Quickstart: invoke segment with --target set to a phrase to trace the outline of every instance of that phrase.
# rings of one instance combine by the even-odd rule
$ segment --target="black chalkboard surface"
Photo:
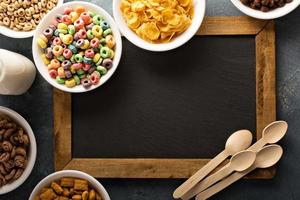
[[[276,93],[275,74],[276,70],[275,55],[275,29],[273,20],[258,20],[247,17],[214,17],[205,17],[200,28],[193,39],[181,47],[173,51],[156,53],[142,50],[136,47],[123,38],[123,50],[121,62],[116,72],[109,81],[94,91],[83,94],[71,94],[54,89],[53,94],[55,157],[55,170],[72,169],[84,171],[98,178],[188,178],[206,164],[210,159],[224,148],[224,144],[228,136],[234,131],[246,128],[251,130],[255,139],[261,138],[263,127],[276,120]],[[256,170],[250,177],[255,178],[273,178],[276,172],[276,168]]]
[[[228,136],[236,130],[247,128],[255,133],[256,127],[255,41],[255,36],[195,36],[192,40],[182,47],[169,52],[159,53],[151,52],[139,49],[126,40],[123,40],[123,52],[121,62],[116,72],[108,82],[96,90],[88,93],[72,95],[72,158],[210,158],[222,150]]]

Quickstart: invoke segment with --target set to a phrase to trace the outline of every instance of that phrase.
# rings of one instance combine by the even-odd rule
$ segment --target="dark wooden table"
[[[286,120],[289,124],[289,130],[287,135],[281,143],[285,152],[284,156],[279,165],[277,176],[272,180],[242,180],[214,197],[214,199],[243,200],[265,199],[266,200],[295,200],[300,199],[299,181],[300,175],[300,131],[299,127],[300,111],[300,58],[299,54],[300,50],[300,8],[289,15],[276,21],[277,53],[277,118]],[[16,190],[8,194],[0,196],[0,200],[22,200],[28,198],[34,186],[43,178],[54,171],[53,164],[53,146],[52,129],[53,125],[52,100],[52,87],[47,83],[38,75],[33,87],[25,94],[21,96],[0,96],[0,105],[9,107],[15,110],[21,114],[28,120],[35,132],[38,145],[38,155],[35,167],[29,179],[20,187]],[[173,190],[183,181],[181,180],[113,180],[101,180],[113,200],[162,200],[171,199]],[[207,11],[206,15],[243,15],[236,10],[228,0],[208,0]],[[3,48],[24,54],[31,52],[31,38],[23,40],[17,40],[5,37],[0,34],[0,48]],[[92,2],[97,2],[105,8],[111,11],[111,0],[92,0]]]

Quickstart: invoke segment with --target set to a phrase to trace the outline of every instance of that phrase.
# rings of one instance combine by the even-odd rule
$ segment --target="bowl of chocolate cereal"
[[[96,179],[89,175],[83,172],[74,170],[62,170],[64,171],[59,171],[49,175],[39,182],[32,192],[30,196],[29,200],[52,199],[67,200],[71,199],[90,200],[110,200],[110,197],[105,189]]]
[[[300,3],[300,0],[231,0],[231,1],[235,7],[239,9],[240,11],[249,16],[259,19],[275,19],[284,16],[288,14],[298,7]]]
[[[40,22],[43,17],[51,10],[55,7],[63,4],[63,0],[32,0],[28,1],[12,0],[2,0],[0,3],[0,34],[13,38],[26,38],[34,36],[35,29]]]
[[[36,141],[32,130],[30,126],[24,118],[20,115],[14,111],[8,108],[0,106],[0,195],[7,193],[15,189],[21,185],[29,176],[34,166],[36,158],[37,151],[36,146]]]

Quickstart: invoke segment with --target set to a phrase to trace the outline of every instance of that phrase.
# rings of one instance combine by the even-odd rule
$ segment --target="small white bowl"
[[[186,31],[177,37],[171,40],[170,42],[161,44],[153,44],[146,41],[141,38],[133,31],[129,28],[120,10],[120,6],[121,0],[114,0],[113,3],[113,14],[117,24],[121,32],[130,42],[143,49],[145,49],[151,51],[155,51],[159,52],[171,50],[181,46],[187,42],[195,35],[199,28],[203,20],[205,13],[206,1],[204,0],[193,0],[194,2],[194,17],[190,26]]]
[[[245,5],[239,0],[231,0],[231,1],[235,7],[245,14],[254,18],[261,19],[266,19],[264,20],[271,19],[275,19],[284,16],[288,14],[298,7],[300,3],[300,0],[294,0],[290,3],[288,3],[282,7],[271,10],[267,12],[263,12],[258,10],[253,9]]]
[[[37,150],[35,137],[33,132],[30,126],[26,120],[20,115],[14,111],[8,108],[0,106],[0,114],[3,114],[8,116],[13,119],[16,123],[23,127],[25,131],[28,135],[30,140],[30,146],[28,156],[28,162],[26,167],[23,173],[20,178],[10,183],[5,185],[2,187],[0,187],[0,195],[4,194],[16,189],[17,188],[28,178],[31,173],[35,163],[36,159]]]
[[[83,172],[74,170],[62,170],[64,171],[59,171],[49,175],[39,182],[34,189],[31,194],[29,198],[29,200],[33,200],[35,199],[34,197],[38,195],[44,187],[49,187],[52,181],[56,181],[63,177],[70,177],[83,179],[87,180],[93,189],[99,194],[100,194],[103,200],[110,200],[110,198],[107,192],[103,186],[97,180],[91,176]]]
[[[0,34],[2,34],[8,37],[15,38],[28,38],[33,36],[35,32],[35,30],[29,31],[15,31],[11,29],[6,27],[7,26],[1,26],[0,24]],[[63,0],[58,0],[58,2],[56,6],[59,6],[63,4]]]
[[[71,1],[73,2],[66,3],[59,7],[55,8],[46,15],[42,20],[37,28],[33,38],[32,49],[34,61],[38,70],[45,80],[53,86],[60,90],[67,92],[74,93],[81,93],[85,92],[90,91],[97,88],[106,82],[113,74],[117,68],[121,58],[122,50],[122,44],[121,35],[114,20],[105,10],[98,6],[94,4],[86,2],[78,1]],[[55,79],[52,79],[49,74],[46,65],[42,62],[41,55],[43,51],[38,45],[37,42],[38,37],[42,34],[43,30],[47,28],[52,20],[54,20],[57,14],[62,14],[67,6],[68,7],[75,8],[79,6],[83,6],[88,10],[96,13],[103,17],[107,21],[111,28],[115,39],[116,40],[115,55],[113,59],[113,66],[105,75],[101,77],[100,81],[97,85],[93,85],[89,88],[85,88],[81,85],[76,86],[72,88],[69,88],[64,85],[58,84]]]

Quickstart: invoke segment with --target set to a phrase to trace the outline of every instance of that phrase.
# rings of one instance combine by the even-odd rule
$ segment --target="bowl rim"
[[[132,43],[138,47],[139,47],[146,50],[157,52],[169,51],[177,48],[183,45],[187,42],[196,34],[200,27],[203,21],[205,15],[206,7],[206,0],[193,0],[194,2],[194,7],[201,6],[199,9],[200,11],[199,13],[195,13],[192,21],[193,21],[189,28],[185,31],[184,39],[182,33],[179,37],[178,35],[179,40],[174,40],[170,42],[161,44],[156,44],[150,43],[142,39],[128,27],[123,17],[119,8],[119,4],[121,0],[113,0],[113,15],[122,35]]]
[[[284,16],[288,14],[297,8],[300,4],[300,0],[294,0],[290,3],[288,3],[282,7],[281,8],[277,8],[268,12],[264,12],[257,10],[251,8],[245,5],[239,0],[231,0],[232,4],[239,10],[245,14],[249,16],[254,18],[267,20],[279,18]]]
[[[109,13],[101,7],[95,4],[89,2],[77,1],[71,1],[60,6],[56,7],[49,12],[41,21],[37,27],[35,33],[33,37],[32,48],[33,59],[37,69],[44,79],[50,84],[54,87],[62,91],[70,93],[83,93],[91,91],[96,89],[108,81],[112,76],[115,72],[120,62],[122,53],[122,43],[121,34],[115,21]],[[80,6],[78,5],[93,7],[93,9],[98,10],[100,15],[108,21],[110,25],[113,30],[113,34],[116,41],[115,54],[113,61],[113,67],[103,77],[97,85],[92,85],[90,88],[86,89],[81,85],[78,85],[72,88],[69,88],[64,85],[58,84],[55,80],[50,77],[48,73],[44,73],[42,69],[46,67],[42,62],[40,56],[39,48],[36,41],[38,37],[38,33],[39,27],[46,23],[50,24],[47,19],[50,16],[56,13],[61,9],[69,6],[72,7]],[[42,63],[40,66],[39,63]]]
[[[26,130],[27,135],[28,134],[30,141],[30,146],[28,163],[21,177],[14,181],[0,188],[0,195],[5,194],[12,191],[16,189],[24,183],[27,179],[31,173],[34,167],[36,160],[37,150],[36,141],[33,130],[32,129],[29,124],[20,114],[13,110],[9,108],[2,106],[0,106],[0,113],[2,113],[7,115],[13,119],[16,123]]]
[[[28,38],[32,37],[35,33],[35,31],[37,27],[33,30],[29,31],[15,31],[11,29],[6,27],[7,26],[1,26],[0,24],[0,34],[4,35],[11,38],[21,39],[24,38]],[[51,9],[53,9],[60,6],[64,3],[64,0],[58,0],[58,2],[54,8]]]
[[[76,170],[61,170],[48,175],[48,176],[45,177],[35,186],[30,195],[29,200],[33,200],[35,195],[40,191],[42,187],[44,187],[48,185],[53,181],[63,177],[69,177],[85,179],[89,182],[89,184],[93,185],[93,189],[100,193],[102,198],[104,198],[104,200],[110,200],[110,197],[108,193],[102,184],[96,179],[90,175],[84,172]]]

